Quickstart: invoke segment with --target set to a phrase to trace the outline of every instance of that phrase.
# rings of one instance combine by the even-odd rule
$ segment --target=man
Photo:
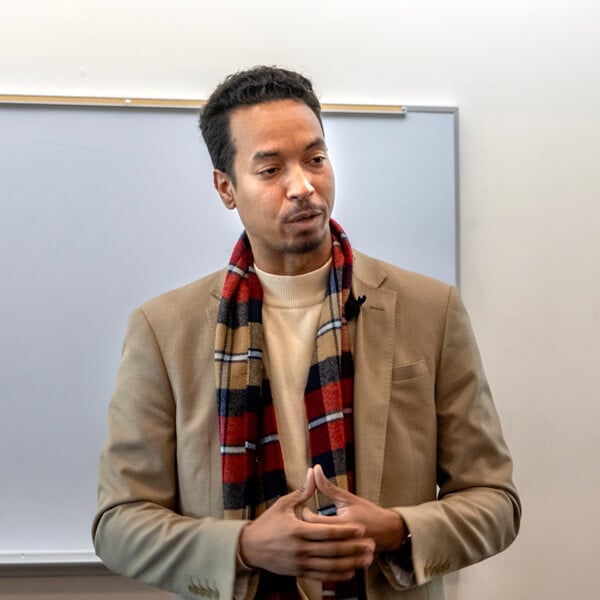
[[[491,399],[468,319],[453,287],[372,259],[352,249],[343,229],[330,218],[334,200],[334,176],[328,158],[319,105],[309,81],[297,73],[270,67],[260,67],[228,77],[214,92],[202,112],[201,129],[213,161],[215,187],[226,208],[237,210],[245,229],[232,254],[228,268],[148,302],[131,315],[110,415],[110,434],[101,459],[98,513],[93,524],[96,549],[109,568],[187,597],[230,598],[444,598],[441,575],[487,558],[508,546],[517,534],[521,508],[512,480],[512,464]]]

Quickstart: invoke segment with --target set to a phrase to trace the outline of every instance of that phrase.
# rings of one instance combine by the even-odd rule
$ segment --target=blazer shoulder
[[[185,320],[188,316],[197,315],[199,310],[206,309],[212,306],[218,306],[225,275],[227,269],[221,269],[181,287],[163,293],[143,303],[140,308],[150,322],[164,319],[171,320],[175,318]]]
[[[411,271],[381,260],[374,258],[355,250],[354,252],[355,266],[354,274],[359,283],[363,286],[394,290],[398,294],[398,299],[404,303],[412,301],[419,303],[430,302],[436,304],[440,302],[444,304],[448,301],[448,296],[455,292],[455,287],[447,283],[425,275]]]

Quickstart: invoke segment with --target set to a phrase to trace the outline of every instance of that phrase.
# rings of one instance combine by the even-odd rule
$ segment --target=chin
[[[297,240],[287,246],[286,251],[291,254],[308,254],[313,252],[320,248],[326,236],[326,232],[318,237],[316,236],[308,237],[304,239]]]

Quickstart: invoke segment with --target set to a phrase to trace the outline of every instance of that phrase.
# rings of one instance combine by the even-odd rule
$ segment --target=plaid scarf
[[[223,481],[224,517],[230,519],[254,519],[273,504],[279,497],[288,493],[270,386],[263,367],[262,288],[253,266],[253,257],[248,238],[244,231],[234,248],[223,287],[218,317],[215,346],[215,364]],[[312,465],[320,464],[327,478],[339,487],[354,491],[354,459],[352,409],[353,395],[353,365],[349,332],[345,316],[345,304],[351,296],[352,268],[352,250],[346,235],[337,223],[331,219],[332,251],[332,264],[305,392],[305,403],[308,426],[308,439]],[[262,572],[258,598],[298,599],[295,578]],[[341,584],[323,583],[323,590],[326,597],[340,600],[358,597],[356,580]],[[335,514],[335,507],[328,499],[318,494],[317,504],[320,514]]]

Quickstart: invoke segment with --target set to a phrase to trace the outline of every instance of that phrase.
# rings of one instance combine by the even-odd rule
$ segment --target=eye
[[[319,166],[323,164],[324,164],[327,159],[328,158],[324,155],[318,155],[310,159],[310,162],[315,165]]]
[[[262,169],[258,172],[259,176],[265,177],[269,177],[275,175],[278,171],[278,167],[273,166],[271,167],[267,167]]]

